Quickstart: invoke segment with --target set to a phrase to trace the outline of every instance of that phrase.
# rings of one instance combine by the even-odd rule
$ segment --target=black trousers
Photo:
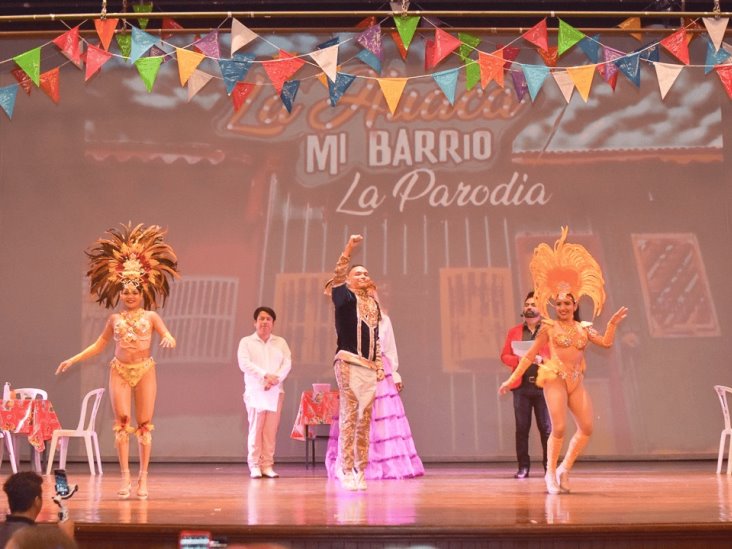
[[[532,409],[536,419],[537,427],[540,435],[543,451],[543,465],[546,470],[547,456],[547,441],[551,431],[551,421],[542,389],[538,388],[535,384],[524,380],[521,386],[513,391],[513,398],[516,428],[515,435],[516,454],[519,468],[530,469],[529,437],[532,421]]]

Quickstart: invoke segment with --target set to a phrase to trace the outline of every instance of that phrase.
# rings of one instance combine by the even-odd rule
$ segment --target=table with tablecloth
[[[311,461],[310,456],[312,448],[312,464],[315,464],[315,444],[316,434],[310,427],[317,425],[330,425],[338,412],[339,402],[339,394],[337,390],[316,393],[311,390],[305,390],[301,395],[297,416],[290,436],[294,439],[306,442],[305,462],[307,467]]]
[[[51,439],[54,430],[62,428],[53,406],[49,400],[33,399],[15,399],[13,400],[3,400],[0,406],[0,429],[16,434],[26,435],[31,445],[39,452],[43,452],[45,448],[45,441]]]

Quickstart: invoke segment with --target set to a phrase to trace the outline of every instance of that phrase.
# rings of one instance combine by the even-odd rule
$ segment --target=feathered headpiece
[[[120,293],[126,285],[134,285],[142,292],[145,309],[156,308],[158,297],[162,297],[162,305],[169,294],[169,279],[178,278],[177,258],[172,248],[162,240],[167,232],[156,225],[145,227],[141,223],[133,228],[131,222],[126,225],[121,224],[121,230],[108,229],[109,239],[100,238],[92,249],[85,254],[89,257],[90,268],[87,274],[91,282],[90,292],[97,295],[97,302],[108,308],[116,307]]]
[[[594,305],[593,318],[599,315],[605,302],[604,279],[599,264],[582,245],[566,243],[568,227],[562,227],[561,237],[556,242],[553,249],[547,244],[543,243],[535,248],[533,257],[530,263],[530,269],[534,284],[534,293],[541,316],[547,317],[547,304],[553,299],[571,294],[577,302],[581,296],[586,295],[592,299]]]

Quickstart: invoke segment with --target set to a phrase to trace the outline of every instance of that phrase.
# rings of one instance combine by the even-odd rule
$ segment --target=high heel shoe
[[[117,492],[118,497],[121,499],[127,499],[130,495],[131,488],[130,475],[130,471],[122,471],[122,481],[120,487]]]
[[[147,472],[140,472],[138,479],[137,496],[140,499],[148,499],[147,478]]]

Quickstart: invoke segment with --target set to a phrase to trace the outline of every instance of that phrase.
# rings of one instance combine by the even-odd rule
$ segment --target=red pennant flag
[[[719,65],[714,69],[717,73],[730,99],[732,99],[732,65]]]
[[[262,64],[268,76],[274,85],[278,95],[281,93],[284,82],[288,80],[304,65],[305,61],[281,49],[277,57],[281,60],[273,61],[264,61]]]
[[[40,88],[52,99],[54,103],[58,104],[60,99],[59,88],[59,66],[40,75]]]
[[[686,40],[686,30],[682,28],[660,41],[660,44],[679,60],[684,64],[688,65],[690,61],[689,56],[688,43]]]
[[[403,42],[399,34],[396,30],[391,33],[393,39],[402,59],[406,61],[408,53],[408,49],[404,46]]]
[[[18,82],[21,88],[29,95],[30,95],[32,87],[32,81],[25,71],[20,68],[14,68],[11,72],[15,78]]]
[[[542,50],[538,50],[540,55],[548,67],[556,67],[558,59],[558,50],[557,46],[549,46],[547,51]]]
[[[54,39],[53,42],[69,60],[71,60],[80,69],[82,65],[81,58],[81,50],[79,42],[79,26],[76,26]]]
[[[163,32],[161,33],[161,38],[164,40],[172,37],[175,33],[168,32],[164,32],[165,31],[176,30],[180,30],[184,28],[179,24],[172,18],[163,18],[162,23],[162,28]]]
[[[85,76],[85,81],[88,81],[112,56],[112,54],[96,46],[90,44],[87,49],[86,67]]]
[[[231,94],[231,98],[234,106],[234,109],[237,113],[243,105],[247,97],[254,89],[254,85],[242,82],[237,82]]]
[[[546,18],[524,33],[522,37],[526,40],[539,47],[540,52],[548,52],[547,29]]]
[[[364,19],[358,23],[357,22],[356,28],[359,29],[366,29],[377,24],[377,21],[375,16],[371,16]]]
[[[521,50],[517,47],[509,46],[502,47],[499,43],[498,49],[503,51],[503,57],[506,61],[504,68],[509,69],[518,56]]]
[[[426,39],[425,42],[425,57],[424,62],[425,70],[428,71],[432,69],[435,65],[435,44],[434,40]]]
[[[461,45],[461,41],[457,38],[453,36],[441,29],[437,28],[435,30],[434,50],[431,67],[435,66]]]
[[[100,40],[100,42],[103,48],[108,51],[110,43],[115,31],[115,29],[119,20],[115,17],[110,19],[98,19],[94,21],[95,27]]]
[[[619,70],[611,70],[611,63],[601,63],[597,65],[596,69],[606,83],[610,85],[613,91],[615,91],[618,78]]]

